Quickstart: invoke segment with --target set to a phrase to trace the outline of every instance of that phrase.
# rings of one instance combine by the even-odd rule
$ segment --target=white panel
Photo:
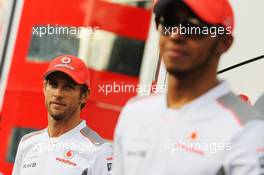
[[[219,69],[220,70],[233,65],[250,59],[257,56],[264,55],[264,21],[263,19],[264,15],[264,9],[263,11],[264,4],[264,0],[238,0],[231,0],[235,15],[235,19],[234,42],[232,48],[222,57]],[[252,102],[255,102],[258,97],[264,92],[264,60],[261,60],[254,63],[251,63],[246,66],[243,66],[230,71],[226,73],[221,74],[220,77],[228,80],[232,88],[238,93],[244,93],[249,96]]]
[[[10,69],[13,56],[14,46],[15,48],[15,43],[19,25],[19,23],[22,12],[24,1],[25,0],[18,0],[16,6],[13,23],[12,25],[11,34],[10,36],[6,54],[5,61],[3,68],[3,72],[0,83],[0,110],[1,112],[3,101],[3,99],[5,91],[8,78],[8,76]]]

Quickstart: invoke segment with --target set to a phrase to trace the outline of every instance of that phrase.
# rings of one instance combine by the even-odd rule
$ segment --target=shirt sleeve
[[[109,175],[111,174],[112,162],[113,151],[112,146],[110,143],[106,143],[102,145],[98,148],[96,155],[93,168],[92,167],[92,171],[90,175]]]
[[[243,128],[243,131],[236,136],[231,142],[231,150],[229,151],[225,154],[224,163],[224,167],[225,174],[230,175],[264,175],[264,122],[262,121],[260,122],[254,122],[250,124],[249,124]]]
[[[22,162],[22,156],[21,145],[22,145],[21,141],[20,141],[17,151],[15,160],[13,168],[12,175],[20,175],[20,170]]]

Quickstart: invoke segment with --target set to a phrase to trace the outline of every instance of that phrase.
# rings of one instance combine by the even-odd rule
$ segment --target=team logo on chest
[[[72,159],[74,156],[74,152],[71,150],[66,150],[64,153],[64,157],[68,159]]]
[[[74,152],[71,150],[66,150],[64,153],[64,158],[56,157],[56,160],[60,162],[68,165],[77,166],[77,164],[72,160],[68,160],[71,159],[74,157]]]

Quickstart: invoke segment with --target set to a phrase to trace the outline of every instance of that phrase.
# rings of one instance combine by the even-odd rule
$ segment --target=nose
[[[57,98],[62,98],[63,97],[63,93],[64,93],[62,89],[63,88],[58,87],[55,89],[54,90],[53,96]]]

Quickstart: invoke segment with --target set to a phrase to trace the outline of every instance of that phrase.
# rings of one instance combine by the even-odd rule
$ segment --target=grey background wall
[[[234,10],[236,22],[234,32],[234,42],[232,47],[223,57],[220,64],[219,69],[220,70],[233,65],[264,54],[264,0],[230,0]],[[252,102],[255,102],[260,95],[264,93],[264,59],[258,61],[227,72],[220,75],[220,77],[228,80],[231,86],[235,91],[237,93],[243,93],[249,96]]]

